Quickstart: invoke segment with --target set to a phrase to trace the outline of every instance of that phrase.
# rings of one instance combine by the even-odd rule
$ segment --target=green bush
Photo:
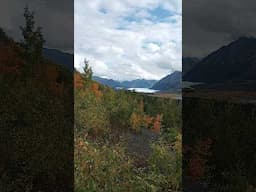
[[[152,144],[152,145],[153,152],[149,160],[150,164],[151,174],[149,175],[153,176],[154,174],[155,178],[159,178],[159,180],[154,180],[155,186],[157,186],[160,190],[158,191],[166,191],[175,189],[176,190],[180,189],[181,185],[182,170],[181,157],[182,157],[181,152],[181,135],[177,133],[176,140],[173,146],[170,146],[170,143],[167,143],[163,141],[156,142]]]
[[[80,192],[101,192],[109,191],[116,192],[125,191],[129,192],[138,191],[142,186],[138,185],[134,185],[136,182],[136,178],[134,174],[132,162],[129,158],[125,155],[124,150],[121,146],[117,145],[113,146],[100,145],[79,139],[75,140],[75,191]]]

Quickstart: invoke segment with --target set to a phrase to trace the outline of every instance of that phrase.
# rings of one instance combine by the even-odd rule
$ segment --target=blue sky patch
[[[146,11],[148,12],[149,16],[144,18],[138,17],[135,15],[131,15],[123,17],[123,20],[127,22],[134,22],[139,23],[144,19],[148,20],[154,23],[163,22],[169,22],[165,19],[171,18],[170,17],[175,15],[175,14],[165,9],[160,6],[157,7],[153,9],[147,9]],[[172,23],[176,22],[176,20],[171,20]]]
[[[163,7],[158,6],[157,8],[150,10],[149,11],[150,14],[156,18],[156,20],[161,20],[167,17],[173,16],[174,14],[167,10],[162,8]]]

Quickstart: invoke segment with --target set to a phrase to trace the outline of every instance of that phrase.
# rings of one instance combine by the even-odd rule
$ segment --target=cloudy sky
[[[42,27],[43,35],[46,41],[45,47],[55,48],[64,51],[73,53],[74,47],[74,2],[71,0],[1,0],[0,13],[0,27],[11,37],[17,41],[20,41],[22,38],[21,32],[19,27],[24,24],[25,20],[23,16],[25,6],[28,6],[30,10],[35,12],[35,16],[36,24]]]
[[[84,58],[88,59],[95,75],[103,77],[110,78],[117,80],[130,80],[139,78],[152,79],[159,79],[168,74],[176,70],[181,70],[181,53],[182,49],[181,34],[181,0],[95,0],[91,1],[85,0],[75,0],[75,45],[75,66],[79,71],[83,65]]]
[[[187,0],[183,1],[182,10],[182,20],[183,24],[182,31],[182,40],[183,56],[188,56],[203,57],[216,50],[224,45],[226,45],[242,36],[256,37],[256,27],[255,23],[256,13],[255,9],[256,7],[256,0]]]

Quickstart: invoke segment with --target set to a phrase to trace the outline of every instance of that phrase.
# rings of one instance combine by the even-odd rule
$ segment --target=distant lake
[[[134,89],[135,92],[142,93],[154,93],[158,91],[159,90],[156,90],[148,88],[128,88],[128,90],[133,91]]]

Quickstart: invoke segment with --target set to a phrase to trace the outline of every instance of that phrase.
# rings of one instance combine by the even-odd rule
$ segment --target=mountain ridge
[[[93,76],[93,80],[94,80],[100,83],[108,86],[113,88],[117,88],[121,87],[126,88],[148,88],[152,87],[152,85],[156,82],[158,81],[154,80],[138,79],[137,79],[129,81],[119,81],[111,79],[99,77],[100,76]]]
[[[256,80],[256,38],[250,37],[241,37],[236,40],[214,51],[204,58],[193,68],[185,75],[183,80],[188,81],[195,82],[214,83],[218,83],[230,81],[237,81]]]
[[[182,72],[180,71],[174,71],[174,72],[166,76],[157,82],[152,86],[152,89],[163,91],[173,90],[177,90],[181,89],[182,83]]]

